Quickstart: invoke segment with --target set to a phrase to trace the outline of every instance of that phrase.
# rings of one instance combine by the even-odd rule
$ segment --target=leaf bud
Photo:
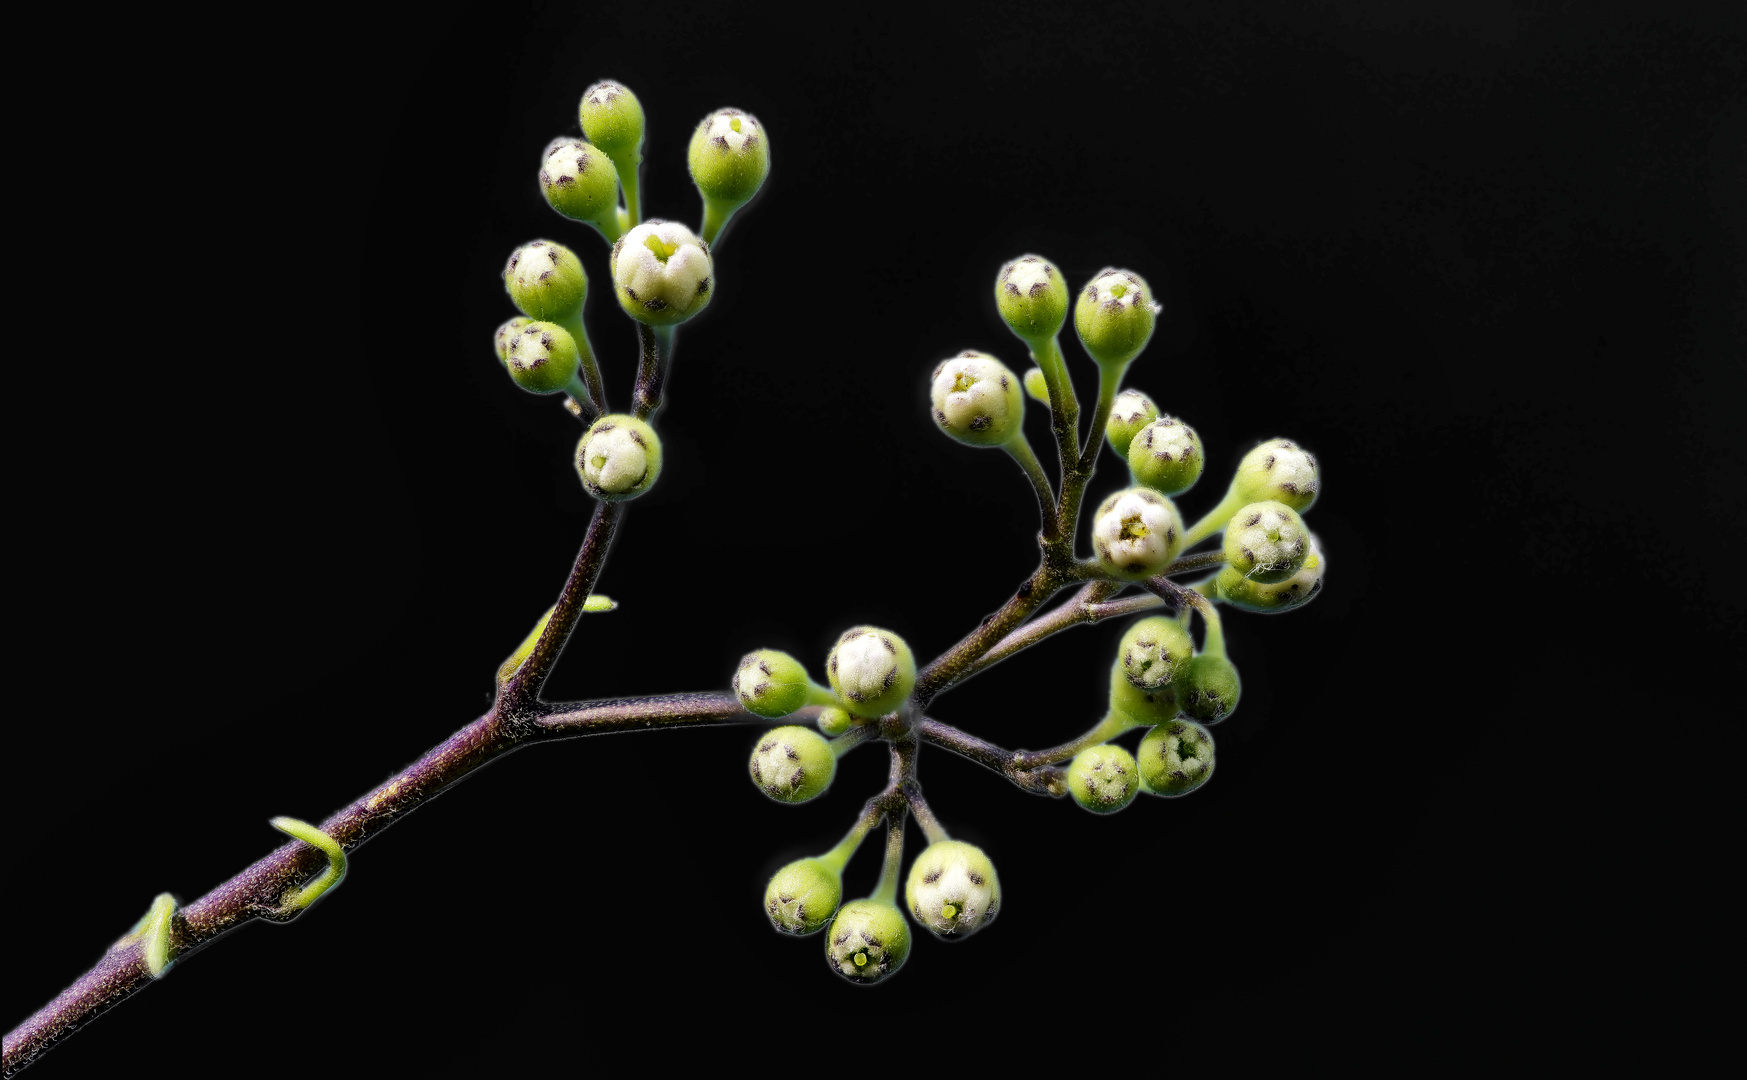
[[[512,379],[523,389],[536,394],[556,393],[565,389],[577,375],[580,356],[576,343],[570,333],[562,327],[550,322],[531,321],[509,340],[505,365]]]
[[[1157,726],[1143,738],[1138,749],[1140,775],[1143,788],[1149,793],[1162,796],[1180,796],[1198,788],[1210,777],[1214,769],[1214,743],[1206,727],[1192,721],[1176,720]]]
[[[517,309],[532,319],[555,322],[579,316],[587,293],[587,276],[577,256],[568,247],[546,240],[536,240],[514,249],[504,270],[506,289]]]
[[[1138,724],[1155,725],[1175,718],[1180,712],[1176,686],[1168,683],[1151,689],[1136,686],[1130,681],[1120,658],[1112,665],[1109,693],[1109,708]]]
[[[1095,515],[1092,532],[1093,544],[1100,567],[1122,580],[1137,581],[1156,575],[1171,563],[1181,546],[1183,523],[1177,508],[1169,499],[1145,487],[1133,487],[1113,494],[1100,505]]]
[[[932,377],[931,396],[935,421],[942,431],[957,441],[974,446],[1000,446],[1010,441],[1021,432],[1024,408],[1020,381],[1004,364],[986,353],[968,350],[937,365]]]
[[[1139,390],[1125,389],[1114,399],[1106,427],[1106,437],[1118,454],[1125,457],[1129,455],[1132,441],[1139,432],[1159,417],[1159,410],[1151,398]]]
[[[1192,658],[1179,675],[1175,686],[1182,713],[1205,724],[1216,723],[1230,715],[1235,709],[1241,693],[1241,682],[1236,667],[1225,657],[1203,653]]]
[[[662,449],[660,439],[647,423],[625,414],[609,414],[596,420],[577,444],[576,467],[585,488],[598,499],[609,502],[631,499],[648,490],[659,476],[662,464]]]
[[[714,203],[722,211],[730,212],[752,199],[767,176],[770,166],[768,134],[755,117],[738,109],[722,108],[705,117],[695,130],[688,149],[688,165],[694,182],[706,203]]]
[[[1160,416],[1138,433],[1127,451],[1130,471],[1139,483],[1167,495],[1176,495],[1188,490],[1199,478],[1205,463],[1205,455],[1198,434],[1187,424],[1173,417]]]
[[[999,881],[992,863],[981,849],[961,841],[943,840],[932,844],[917,857],[907,878],[905,896],[910,913],[920,924],[940,937],[964,937],[987,925],[998,913],[1001,896]]]
[[[907,700],[915,684],[916,668],[911,648],[898,635],[876,627],[862,626],[845,632],[830,652],[827,663],[827,674],[832,690],[843,700],[848,711],[858,716],[877,717],[893,712]]]
[[[827,737],[834,738],[847,732],[855,723],[855,717],[846,710],[837,706],[826,706],[820,709],[817,719],[817,725],[821,733]]]
[[[703,309],[712,298],[712,262],[707,245],[681,223],[652,220],[628,231],[614,246],[610,260],[615,292],[623,309],[635,319],[652,326],[670,326],[685,321]]]
[[[806,703],[810,681],[803,665],[789,654],[769,649],[751,652],[741,660],[734,679],[734,687],[743,707],[756,715],[773,719],[789,715]]]
[[[837,910],[841,899],[841,875],[819,858],[804,858],[784,866],[771,878],[764,897],[766,912],[774,928],[781,932],[797,935],[809,935],[823,928]]]
[[[507,365],[510,346],[514,337],[533,320],[525,316],[518,316],[507,321],[498,328],[494,336],[494,347],[500,363]]]
[[[1223,549],[1229,568],[1249,580],[1265,584],[1275,584],[1288,579],[1300,570],[1308,552],[1308,533],[1300,516],[1288,506],[1278,502],[1265,501],[1252,503],[1238,510],[1228,523],[1224,534]]]
[[[1084,287],[1076,301],[1074,319],[1077,333],[1089,356],[1102,366],[1127,365],[1141,352],[1152,335],[1160,306],[1154,302],[1151,291],[1144,279],[1130,271],[1106,268]]]
[[[1116,745],[1106,744],[1083,750],[1075,757],[1068,770],[1069,793],[1080,806],[1097,813],[1113,813],[1127,806],[1137,794],[1139,780],[1135,760],[1126,749]]]
[[[1128,681],[1137,688],[1155,691],[1172,683],[1194,654],[1193,640],[1188,631],[1176,619],[1166,616],[1152,616],[1138,620],[1124,633],[1119,646],[1119,662]]]
[[[758,740],[749,763],[751,779],[768,797],[781,802],[798,803],[810,800],[823,792],[834,777],[836,756],[827,741],[812,729],[796,725],[773,728]]]
[[[911,945],[909,930],[901,911],[892,903],[862,898],[843,905],[832,922],[826,938],[827,961],[837,973],[855,982],[873,983],[891,975],[905,962]]]
[[[1299,607],[1307,603],[1322,590],[1325,560],[1312,534],[1309,551],[1300,569],[1285,581],[1269,584],[1246,578],[1232,566],[1222,568],[1215,580],[1220,599],[1238,609],[1260,613],[1277,613]]]
[[[1023,377],[1023,383],[1026,393],[1032,398],[1047,406],[1049,402],[1049,394],[1047,381],[1041,367],[1032,367],[1026,371]]]
[[[1320,490],[1319,470],[1315,458],[1289,439],[1280,438],[1264,442],[1249,452],[1241,461],[1233,482],[1233,490],[1248,502],[1273,501],[1282,503],[1301,513],[1307,511],[1315,502]]]
[[[600,148],[578,139],[559,139],[550,145],[539,174],[542,192],[552,208],[567,218],[592,225],[610,238],[619,236],[618,205],[619,176],[613,162]]]
[[[1027,254],[1007,263],[998,274],[994,288],[999,314],[1017,336],[1034,347],[1055,337],[1065,323],[1068,307],[1068,288],[1060,269],[1043,257]]]
[[[603,80],[588,88],[579,104],[579,119],[585,138],[607,155],[614,158],[637,153],[643,144],[645,121],[644,112],[637,96],[619,82]]]

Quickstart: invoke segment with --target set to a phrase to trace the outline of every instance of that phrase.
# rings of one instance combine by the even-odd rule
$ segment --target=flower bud
[[[1069,766],[1068,779],[1070,794],[1080,806],[1097,813],[1112,813],[1126,807],[1134,798],[1138,790],[1139,779],[1134,757],[1120,746],[1107,744],[1090,748],[1079,753]]]
[[[619,233],[617,216],[619,178],[613,162],[601,149],[582,140],[559,139],[550,146],[539,174],[542,191],[551,207],[568,218],[593,225],[611,237]]]
[[[1229,716],[1235,709],[1241,693],[1241,682],[1236,668],[1226,657],[1204,654],[1192,658],[1177,678],[1175,686],[1182,713],[1205,724],[1213,724]]]
[[[647,423],[625,414],[610,414],[596,419],[577,445],[576,467],[586,489],[599,500],[612,502],[631,499],[648,490],[659,476],[662,463],[662,450],[659,438]]]
[[[894,711],[908,698],[915,684],[916,670],[913,655],[903,639],[887,630],[863,625],[845,632],[830,652],[827,664],[828,677],[832,690],[845,701],[848,711],[862,717],[878,717]]]
[[[1205,462],[1205,456],[1198,434],[1187,424],[1175,418],[1161,416],[1138,433],[1128,450],[1128,459],[1131,472],[1139,483],[1167,495],[1175,495],[1189,489],[1200,476]]]
[[[1076,302],[1074,317],[1077,332],[1086,351],[1100,365],[1126,365],[1140,353],[1152,335],[1159,306],[1153,300],[1150,288],[1141,277],[1129,271],[1107,268],[1086,285]]]
[[[1172,683],[1194,654],[1193,640],[1189,633],[1176,619],[1165,616],[1153,616],[1138,620],[1124,633],[1119,646],[1119,662],[1128,681],[1137,688],[1155,691]]]
[[[931,394],[934,418],[941,429],[952,438],[972,446],[1000,446],[1010,441],[1021,432],[1024,405],[1019,379],[998,360],[987,354],[968,350],[937,366],[932,377]]]
[[[992,863],[980,848],[960,841],[944,840],[930,845],[914,862],[908,875],[905,892],[906,902],[912,916],[922,925],[940,937],[966,936],[987,925],[999,913],[1000,885]]]
[[[816,858],[805,858],[786,865],[775,874],[768,885],[764,900],[766,912],[776,930],[795,935],[809,935],[823,928],[838,908],[842,894],[841,876],[823,861]]]
[[[834,738],[845,733],[854,725],[855,719],[848,711],[836,706],[826,706],[821,709],[817,718],[817,725],[821,733],[827,737]]]
[[[1266,441],[1244,455],[1233,482],[1233,489],[1249,502],[1272,501],[1280,502],[1300,513],[1307,511],[1314,504],[1320,489],[1319,471],[1315,458],[1292,441],[1284,438]]]
[[[1215,580],[1220,598],[1232,606],[1242,610],[1261,613],[1277,613],[1295,608],[1307,603],[1319,593],[1323,585],[1323,573],[1326,561],[1317,545],[1315,537],[1311,535],[1309,551],[1301,568],[1291,577],[1282,582],[1269,584],[1246,578],[1232,566],[1223,567]]]
[[[1240,509],[1229,522],[1224,533],[1223,548],[1230,569],[1252,581],[1273,585],[1285,580],[1300,571],[1308,551],[1308,533],[1301,518],[1293,509],[1279,502],[1264,501],[1252,503]]]
[[[893,903],[861,898],[843,905],[832,922],[826,940],[827,960],[831,967],[846,978],[863,983],[875,982],[894,973],[907,958],[911,943],[908,927],[902,913]]]
[[[824,791],[834,777],[836,756],[825,739],[810,728],[792,725],[772,729],[759,739],[749,762],[749,769],[753,782],[769,797],[780,802],[799,803],[812,799]]]
[[[509,339],[505,365],[512,379],[523,389],[536,394],[556,393],[565,389],[577,375],[580,356],[575,341],[569,332],[554,323],[531,321]]]
[[[1049,394],[1047,381],[1041,367],[1032,367],[1023,375],[1023,383],[1027,394],[1034,399],[1047,406],[1049,402]]]
[[[504,270],[506,289],[516,307],[531,319],[555,322],[579,315],[586,296],[588,281],[580,260],[568,247],[549,241],[537,240],[514,249]]]
[[[770,165],[769,143],[765,130],[756,118],[737,109],[722,108],[704,118],[695,130],[688,151],[688,165],[694,182],[704,199],[730,211],[746,203],[756,194],[768,173]]]
[[[776,650],[759,650],[744,656],[734,678],[734,687],[742,705],[747,711],[766,718],[777,718],[789,715],[806,703],[809,679],[804,667],[790,655]]]
[[[534,320],[524,316],[518,316],[507,321],[498,328],[494,336],[494,347],[500,363],[507,365],[510,345],[517,334]]]
[[[1175,718],[1180,711],[1175,683],[1168,683],[1152,689],[1138,687],[1130,681],[1120,657],[1112,666],[1109,684],[1109,708],[1138,724],[1155,725]]]
[[[634,154],[640,150],[644,138],[645,118],[639,99],[627,88],[613,80],[603,80],[588,88],[580,102],[579,118],[585,138],[609,157]]]
[[[1093,544],[1100,566],[1109,573],[1124,580],[1137,581],[1156,575],[1171,563],[1181,546],[1183,524],[1179,512],[1170,500],[1145,487],[1134,487],[1119,492],[1104,500],[1095,514],[1092,532]]]
[[[1214,767],[1214,747],[1212,737],[1205,727],[1190,721],[1177,720],[1157,726],[1143,738],[1139,748],[1139,768],[1142,785],[1148,793],[1164,796],[1180,796],[1199,787],[1212,775]]]
[[[1129,454],[1132,441],[1140,431],[1159,417],[1159,411],[1155,403],[1146,394],[1134,389],[1122,390],[1114,400],[1106,427],[1106,437],[1118,454],[1125,457]]]
[[[627,232],[614,246],[610,261],[616,294],[623,309],[635,319],[652,326],[675,325],[692,317],[709,303],[712,295],[712,262],[707,246],[683,225],[653,219]]]
[[[1060,269],[1043,257],[1027,254],[1006,264],[998,274],[994,290],[1000,315],[1015,334],[1035,347],[1057,335],[1065,322],[1068,306],[1068,288]]]

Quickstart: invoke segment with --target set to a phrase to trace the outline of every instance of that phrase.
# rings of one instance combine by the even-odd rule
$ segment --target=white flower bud
[[[712,262],[707,246],[687,228],[679,223],[651,220],[627,232],[614,247],[610,261],[615,292],[623,309],[635,319],[653,326],[673,325],[685,321],[706,307],[712,295]]]
[[[1315,501],[1320,490],[1319,470],[1315,458],[1290,439],[1268,440],[1250,451],[1241,461],[1232,486],[1246,501],[1255,502],[1270,500],[1282,503],[1301,513],[1307,511]]]
[[[1153,576],[1167,567],[1175,557],[1181,545],[1183,526],[1179,512],[1169,499],[1143,487],[1135,487],[1113,494],[1097,509],[1092,530],[1093,544],[1100,565],[1111,574],[1126,580],[1138,581]]]
[[[1232,570],[1253,581],[1265,584],[1275,584],[1290,578],[1300,570],[1308,553],[1308,533],[1300,516],[1289,507],[1279,502],[1265,501],[1250,504],[1240,509],[1227,525],[1223,543],[1224,553]]]
[[[1000,885],[992,863],[980,848],[960,841],[944,840],[931,845],[913,862],[906,884],[906,904],[917,921],[939,936],[967,936],[986,925],[997,915],[1000,902]]]
[[[934,418],[941,429],[954,439],[972,446],[997,446],[1009,442],[1020,432],[1023,418],[1023,391],[1019,379],[997,359],[985,353],[967,350],[958,356],[943,362],[934,371],[931,392]]]
[[[1141,430],[1159,418],[1160,413],[1155,403],[1143,392],[1133,389],[1125,389],[1114,399],[1106,427],[1106,436],[1119,456],[1127,457],[1132,441]]]
[[[916,671],[913,654],[902,638],[886,630],[867,626],[850,629],[840,638],[827,659],[827,673],[831,688],[845,703],[850,712],[866,717],[882,716],[897,709],[908,697],[915,684]]]
[[[662,452],[660,440],[647,423],[625,414],[610,414],[597,419],[578,443],[576,467],[586,489],[602,501],[621,501],[636,497],[653,485],[661,470]]]

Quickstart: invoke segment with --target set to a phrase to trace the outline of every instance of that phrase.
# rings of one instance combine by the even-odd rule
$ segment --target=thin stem
[[[922,828],[930,844],[939,843],[951,838],[922,797],[920,786],[912,781],[905,786],[904,792],[911,813]]]
[[[824,687],[809,679],[807,683],[807,688],[805,700],[806,704],[820,706],[840,706],[840,701],[828,687]]]
[[[1026,438],[1021,433],[1003,447],[1017,462],[1030,480],[1038,499],[1043,537],[1047,541],[1052,541],[1060,537],[1060,525],[1055,508],[1055,497],[1049,479]]]
[[[1224,566],[1228,560],[1222,549],[1191,555],[1180,556],[1162,571],[1160,575],[1168,577],[1212,567]]]
[[[1202,617],[1205,625],[1205,631],[1202,652],[1206,655],[1222,658],[1227,657],[1221,616],[1212,602],[1204,597],[1194,606]]]
[[[827,852],[817,857],[840,875],[848,861],[858,849],[866,835],[885,814],[885,809],[880,799],[876,798],[865,803],[861,816],[839,844]]]
[[[1053,336],[1047,340],[1030,343],[1049,390],[1052,426],[1057,440],[1060,472],[1064,478],[1072,471],[1079,456],[1079,448],[1077,426],[1079,409],[1076,395],[1057,339]]]
[[[877,902],[892,903],[896,901],[902,863],[905,815],[900,808],[886,814],[887,832],[886,851],[879,880],[870,898]]]
[[[828,744],[836,758],[841,758],[845,753],[866,741],[876,733],[872,726],[858,725],[851,728],[843,734],[833,739],[829,740]]]
[[[1160,598],[1151,594],[1143,594],[1089,606],[1091,617],[1088,621],[1100,621],[1111,618],[1118,618],[1163,606],[1165,602]]]
[[[528,658],[500,691],[498,712],[512,719],[536,702],[552,667],[563,650],[587,599],[593,589],[622,513],[622,504],[601,502],[597,506],[570,575],[546,625]]]
[[[728,724],[770,724],[769,720],[746,712],[733,692],[700,692],[540,705],[531,720],[535,738],[558,739],[623,731],[676,727],[698,727]]]
[[[1245,505],[1245,500],[1234,487],[1227,492],[1219,504],[1185,532],[1182,546],[1186,551],[1208,537],[1223,531],[1226,525],[1234,514]]]
[[[581,307],[571,317],[558,320],[558,324],[568,331],[575,341],[579,354],[579,371],[581,384],[586,388],[587,397],[578,397],[573,391],[569,391],[585,409],[591,406],[597,414],[606,413],[608,409],[603,380],[582,317]],[[575,384],[578,380],[574,378],[571,383]]]
[[[666,373],[665,352],[660,348],[656,328],[638,321],[637,332],[640,349],[640,359],[634,395],[634,406],[633,415],[642,420],[647,420],[660,408]]]
[[[1074,740],[1041,751],[1020,751],[1013,753],[1012,757],[1015,767],[1022,770],[1034,769],[1040,766],[1056,764],[1073,758],[1083,750],[1106,743],[1111,739],[1136,726],[1143,726],[1122,713],[1111,711],[1096,725]]]
[[[1089,474],[1106,439],[1105,430],[1113,403],[1128,368],[1128,364],[1114,365],[1101,364],[1099,391],[1083,451],[1078,462],[1077,471]]]
[[[642,157],[640,147],[609,156],[618,174],[621,189],[624,194],[629,226],[634,227],[641,223],[640,208],[639,174]]]
[[[600,413],[588,387],[583,384],[580,378],[573,377],[563,391],[571,404],[571,411],[586,423],[591,423]]]
[[[705,198],[703,217],[699,232],[700,237],[713,248],[718,244],[720,235],[739,206],[733,205],[724,205]]]
[[[1013,753],[954,727],[928,718],[923,718],[914,727],[915,734],[921,741],[940,746],[1002,775],[1023,790],[1059,798],[1067,793],[1066,770],[1056,766],[1043,766],[1031,769],[1021,769],[1015,766]]]
[[[1070,599],[1049,613],[1027,623],[1010,633],[991,648],[966,671],[964,678],[969,678],[1060,631],[1082,623],[1097,621],[1092,606],[1113,595],[1123,586],[1118,582],[1095,581],[1085,585]]]
[[[924,668],[918,677],[913,697],[916,710],[921,711],[943,690],[965,677],[974,663],[1063,586],[1062,577],[1045,566],[1041,566],[1003,607],[983,620],[979,627]]]

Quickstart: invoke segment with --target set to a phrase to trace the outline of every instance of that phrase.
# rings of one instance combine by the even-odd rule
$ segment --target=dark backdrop
[[[1630,762],[1573,785],[1624,681],[1660,639],[1740,649],[1740,602],[1702,597],[1708,537],[1740,529],[1740,442],[1723,434],[1742,397],[1743,21],[1694,13],[1569,16],[1550,4],[1462,4],[1403,14],[1350,3],[1299,13],[1231,6],[812,15],[806,19],[495,4],[395,23],[319,18],[313,31],[195,50],[159,25],[103,41],[128,74],[98,83],[110,128],[53,143],[70,202],[40,262],[63,288],[39,303],[96,307],[119,334],[57,327],[51,355],[88,378],[45,395],[57,434],[18,479],[21,613],[36,630],[15,648],[22,740],[8,760],[7,1025],[71,980],[164,889],[190,901],[278,843],[270,815],[320,820],[488,706],[494,668],[556,594],[591,510],[567,461],[579,428],[556,404],[517,392],[490,354],[492,329],[513,313],[498,274],[514,245],[541,236],[574,245],[594,282],[587,315],[615,402],[631,385],[633,333],[612,302],[600,239],[545,208],[533,179],[546,140],[575,130],[579,94],[600,76],[624,80],[648,111],[647,212],[696,223],[683,149],[697,118],[724,104],[757,114],[774,144],[771,178],[719,245],[716,299],[682,334],[661,426],[669,461],[658,488],[631,507],[600,586],[622,609],[584,622],[548,693],[580,697],[722,687],[744,650],[774,645],[819,664],[842,628],[872,621],[934,656],[1001,603],[1034,562],[1032,499],[1008,460],[940,437],[924,408],[933,363],[968,346],[1026,365],[991,303],[998,265],[1036,250],[1080,282],[1108,264],[1145,274],[1166,311],[1130,381],[1200,430],[1211,465],[1182,505],[1190,518],[1216,501],[1237,458],[1260,438],[1294,436],[1321,458],[1327,491],[1309,516],[1332,564],[1323,598],[1287,618],[1227,616],[1246,697],[1217,734],[1219,771],[1206,790],[1100,819],[928,750],[919,773],[947,826],[994,857],[1008,904],[993,928],[960,945],[924,938],[886,989],[845,988],[806,941],[771,934],[758,901],[776,866],[833,844],[886,769],[877,749],[851,754],[829,794],[799,809],[768,803],[745,780],[748,728],[580,740],[515,754],[357,853],[345,886],[291,927],[248,926],[50,1057],[44,1074],[94,1075],[158,1046],[197,1076],[267,1046],[256,1075],[290,1075],[335,1030],[381,1067],[440,1073],[632,1052],[712,1055],[885,1003],[924,1022],[981,1025],[990,1048],[1082,1037],[1100,1005],[1192,1025],[1216,1014],[1265,1034],[1283,1017],[1445,1019],[1483,995],[1501,1023],[1583,982],[1582,900],[1609,786],[1635,781]],[[1118,624],[1074,632],[940,700],[934,714],[1011,747],[1065,740],[1098,718]],[[848,870],[848,897],[872,887],[876,842]],[[748,494],[787,505],[768,528],[744,518]],[[1089,406],[1094,369],[1069,342],[1069,365]],[[1107,451],[1094,499],[1122,475]]]

